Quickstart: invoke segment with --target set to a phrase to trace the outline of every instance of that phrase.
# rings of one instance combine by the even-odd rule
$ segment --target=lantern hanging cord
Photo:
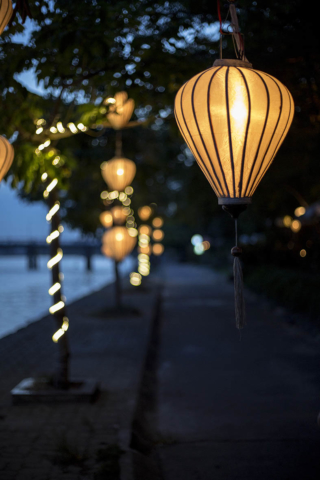
[[[217,0],[217,9],[218,17],[220,25],[219,32],[220,30],[220,59],[222,59],[222,39],[223,35],[231,35],[233,43],[235,54],[237,58],[243,61],[248,61],[245,55],[245,48],[244,37],[240,32],[237,15],[236,8],[234,4],[236,2],[233,0],[228,0],[229,8],[224,22],[226,22],[230,13],[231,19],[230,26],[232,30],[231,32],[224,32],[222,29],[222,20],[221,13],[220,0]]]
[[[244,295],[243,276],[240,258],[242,251],[241,247],[238,246],[238,225],[237,218],[235,218],[235,241],[236,245],[231,249],[231,253],[234,258],[233,270],[234,276],[235,307],[236,327],[240,330],[245,326],[246,322]]]

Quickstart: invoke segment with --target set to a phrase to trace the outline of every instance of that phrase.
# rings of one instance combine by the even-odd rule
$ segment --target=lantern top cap
[[[252,64],[250,62],[236,59],[218,59],[214,62],[213,66],[230,66],[246,68],[252,68]]]

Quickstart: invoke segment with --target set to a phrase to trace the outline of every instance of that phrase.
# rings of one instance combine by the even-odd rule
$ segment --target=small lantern
[[[126,209],[125,207],[119,206],[114,206],[111,210],[112,215],[114,224],[117,225],[122,225],[125,221],[127,216]]]
[[[113,217],[111,212],[107,211],[100,213],[100,221],[104,228],[110,228],[113,224]]]
[[[133,113],[135,104],[133,99],[128,99],[128,94],[123,91],[115,94],[114,98],[116,102],[110,106],[109,113],[107,114],[107,118],[113,129],[118,130],[123,129],[129,122]]]
[[[111,190],[122,191],[124,190],[126,186],[130,185],[135,175],[136,171],[136,167],[134,162],[128,159],[119,157],[114,157],[114,158],[106,162],[101,165],[102,175],[105,181],[108,185]]]
[[[5,28],[9,22],[13,14],[12,1],[10,0],[2,0],[0,4],[0,35],[2,34]]]
[[[178,92],[175,101],[175,115],[178,126],[189,148],[217,196],[219,205],[235,219],[236,227],[236,245],[231,252],[235,258],[234,267],[236,315],[237,328],[243,328],[245,321],[242,273],[239,257],[243,251],[237,244],[237,219],[240,213],[245,210],[261,180],[273,161],[275,156],[287,134],[294,116],[294,103],[290,92],[280,81],[268,74],[253,69],[243,53],[244,42],[239,30],[234,2],[230,0],[229,5],[234,44],[238,45],[237,60],[224,59],[216,60],[212,67],[198,74],[184,84]]]
[[[143,206],[138,209],[138,214],[141,220],[143,221],[147,221],[150,217],[152,213],[152,211],[151,207],[147,206]]]
[[[139,228],[139,234],[149,235],[148,236],[150,237],[152,234],[152,228],[148,225],[141,225]]]
[[[12,146],[6,138],[2,136],[0,136],[0,181],[2,180],[7,173],[13,161],[14,155],[14,149]]]
[[[112,258],[114,258],[116,262],[122,261],[134,248],[138,238],[130,236],[126,227],[117,226],[106,232],[103,236],[103,244],[102,251],[104,250],[111,253]]]

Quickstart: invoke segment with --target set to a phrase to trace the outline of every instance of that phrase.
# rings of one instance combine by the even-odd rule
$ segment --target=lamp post
[[[236,229],[236,246],[231,250],[234,260],[236,323],[238,328],[243,328],[245,321],[242,273],[239,257],[242,251],[237,242],[237,217],[251,203],[254,192],[273,161],[290,127],[294,113],[294,104],[291,94],[281,82],[270,75],[253,69],[245,56],[243,39],[239,30],[234,2],[229,1],[237,59],[220,59],[215,61],[213,66],[195,76],[181,87],[175,99],[175,115],[178,126],[189,148],[217,196],[219,205],[235,219]]]

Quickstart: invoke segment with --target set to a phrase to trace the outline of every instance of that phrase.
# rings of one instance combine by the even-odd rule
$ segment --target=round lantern
[[[133,249],[135,246],[137,241],[136,237],[130,236],[126,227],[118,226],[111,229],[103,235],[103,245],[102,249],[106,248],[108,252],[111,252],[111,256],[118,262],[122,261]]]
[[[2,34],[5,28],[9,22],[11,18],[13,13],[12,2],[11,0],[2,0],[0,4],[0,35]]]
[[[116,93],[114,98],[115,102],[110,108],[108,113],[107,118],[113,129],[118,130],[123,129],[127,125],[130,120],[133,113],[135,104],[133,99],[128,99],[128,95],[125,91]]]
[[[291,94],[283,84],[270,75],[253,69],[250,63],[239,60],[216,60],[213,67],[195,76],[180,89],[175,100],[175,115],[180,131],[206,177],[218,197],[218,201],[220,205],[248,204],[258,185],[271,164],[288,131],[292,121],[294,112],[294,104]]]
[[[114,224],[117,225],[121,225],[125,222],[127,215],[125,207],[119,206],[114,206],[111,210],[112,215]]]
[[[12,146],[9,142],[5,137],[0,136],[0,181],[2,180],[7,173],[13,161],[14,155],[14,150]]]
[[[290,127],[294,113],[294,102],[288,89],[279,81],[270,75],[253,69],[242,51],[242,60],[216,60],[213,66],[195,76],[181,87],[175,99],[175,116],[180,130],[187,144],[217,196],[219,204],[235,219],[236,229],[236,246],[230,251],[234,257],[235,308],[237,328],[243,328],[245,321],[245,314],[242,271],[239,257],[242,251],[237,242],[237,217],[251,202],[251,198],[264,175],[270,166]],[[242,38],[238,31],[235,6],[230,0],[233,26],[237,29],[232,33],[239,45],[243,45]]]
[[[105,162],[101,165],[102,175],[105,181],[108,185],[110,189],[119,191],[123,191],[132,181],[135,175],[136,171],[136,167],[134,162],[128,159],[119,157],[115,157],[107,162]]]
[[[113,216],[111,212],[107,211],[100,213],[100,221],[102,225],[106,228],[110,228],[113,224]]]

